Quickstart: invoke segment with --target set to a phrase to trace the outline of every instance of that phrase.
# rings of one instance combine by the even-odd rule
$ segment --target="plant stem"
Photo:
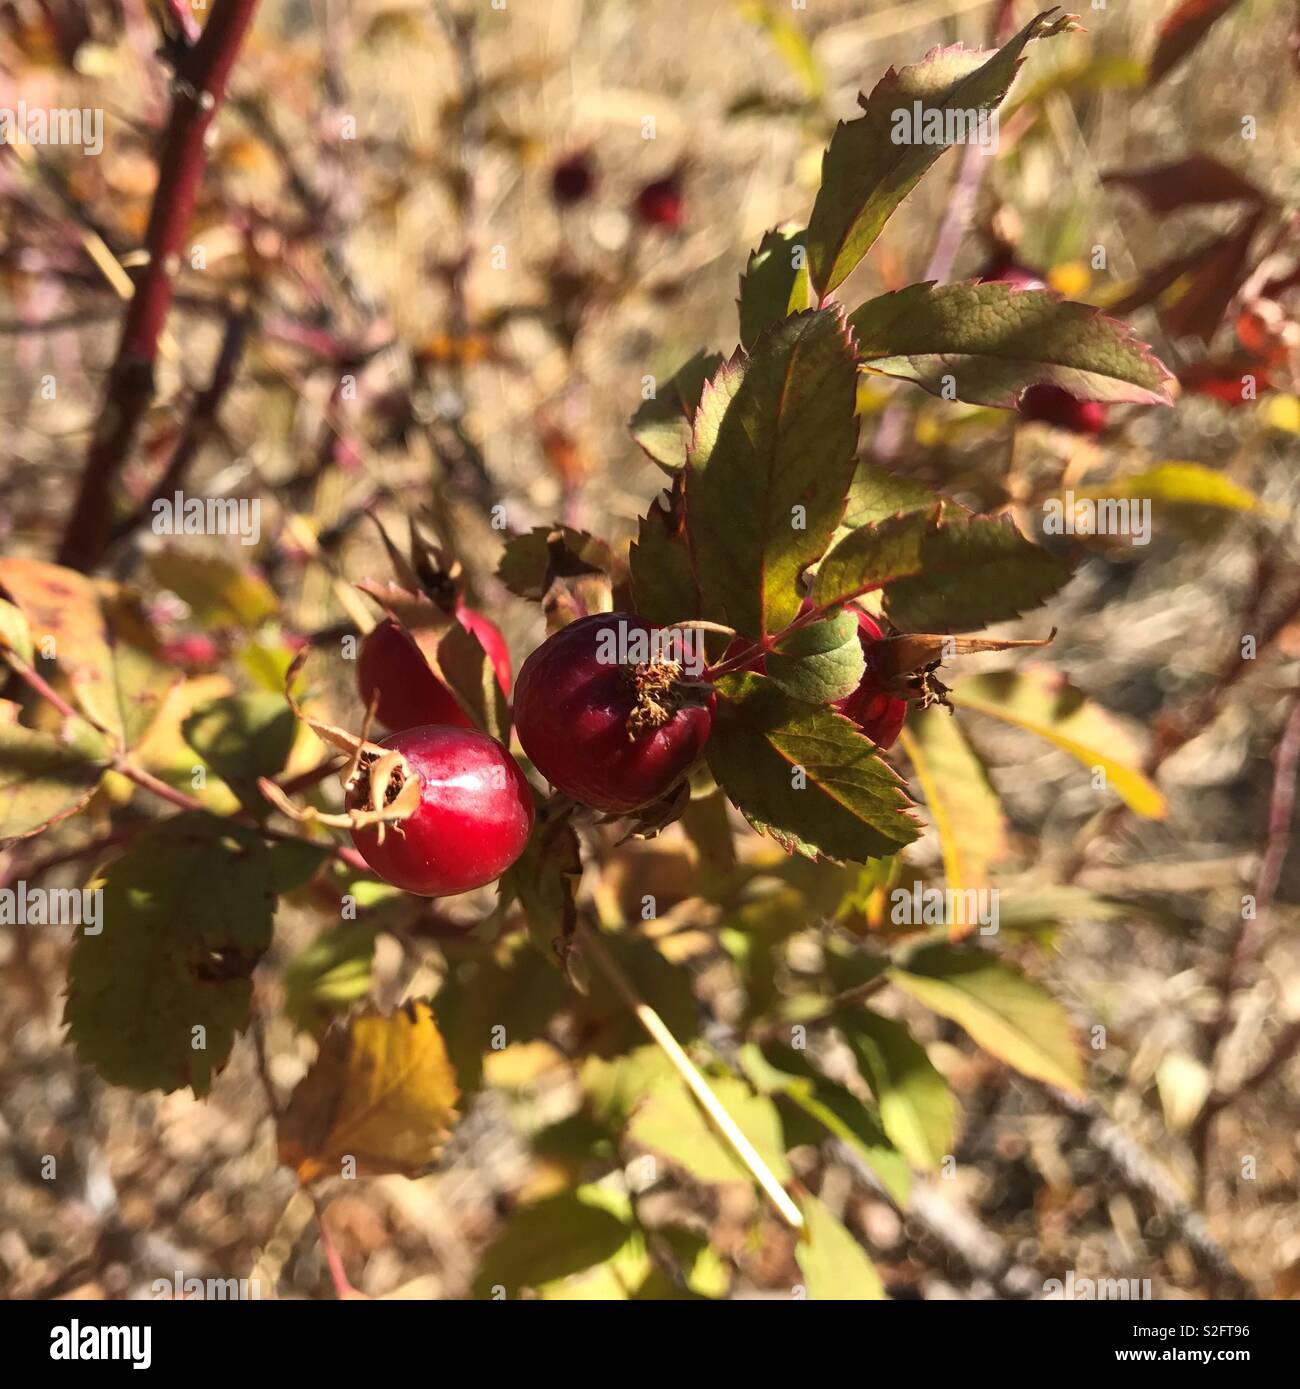
[[[597,933],[584,924],[579,924],[577,932],[590,957],[630,1008],[653,1041],[660,1047],[722,1136],[773,1203],[784,1220],[797,1231],[805,1227],[802,1213],[759,1154],[717,1098],[700,1072],[674,1037],[657,1012],[642,1000],[630,980],[608,952]]]
[[[180,262],[205,163],[205,139],[221,102],[231,70],[256,8],[258,0],[221,0],[196,42],[183,53],[174,80],[171,114],[159,166],[159,176],[145,237],[148,262],[128,306],[114,363],[109,372],[102,410],[89,446],[78,496],[58,554],[59,563],[89,572],[100,559],[109,537],[113,487],[154,394],[154,371],[160,336],[173,298],[173,280]]]

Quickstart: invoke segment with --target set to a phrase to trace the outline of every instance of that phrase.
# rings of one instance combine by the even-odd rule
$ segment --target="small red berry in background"
[[[1048,424],[1080,434],[1093,435],[1101,433],[1106,421],[1106,407],[1098,402],[1080,400],[1061,387],[1052,384],[1041,383],[1029,387],[1021,397],[1017,407],[1023,419]],[[1024,290],[1041,290],[1050,287],[1039,272],[1016,261],[1008,250],[1003,250],[994,255],[977,277],[982,282],[1003,282]]]
[[[475,730],[445,726],[423,726],[388,735],[378,745],[399,752],[421,784],[420,805],[403,820],[351,831],[358,850],[378,875],[397,888],[422,896],[447,896],[466,892],[494,881],[520,857],[528,841],[534,822],[533,794],[517,763],[499,742]]]
[[[603,613],[580,619],[551,636],[524,661],[515,690],[515,725],[521,744],[538,770],[556,789],[586,805],[611,813],[625,813],[662,799],[680,782],[700,755],[711,730],[715,698],[672,662],[620,664],[602,659],[607,646],[662,630],[629,613]]]
[[[1106,423],[1106,407],[1099,402],[1081,400],[1059,386],[1041,383],[1029,387],[1020,398],[1018,409],[1024,419],[1053,425],[1079,434],[1094,435],[1101,432]]]
[[[222,659],[223,653],[218,644],[209,636],[202,634],[188,634],[163,643],[159,648],[159,657],[165,664],[177,666],[189,674],[201,673],[214,669]]]
[[[358,661],[358,689],[363,703],[368,707],[377,694],[376,718],[386,729],[398,731],[428,724],[444,724],[465,728],[474,726],[451,692],[430,667],[415,638],[392,618],[385,618],[364,638]],[[509,653],[500,630],[486,616],[462,604],[457,607],[456,620],[479,639],[505,692],[509,693],[512,673]]]
[[[634,210],[637,217],[643,224],[671,231],[678,231],[684,219],[684,201],[680,175],[674,174],[646,184],[638,193],[634,203]]]
[[[564,207],[573,206],[589,198],[594,191],[596,180],[594,165],[589,152],[579,150],[558,162],[552,169],[551,178],[552,196],[557,205]]]

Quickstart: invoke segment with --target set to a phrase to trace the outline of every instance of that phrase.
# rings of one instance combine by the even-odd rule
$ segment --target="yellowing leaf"
[[[1255,494],[1224,476],[1220,471],[1198,463],[1170,461],[1162,463],[1144,472],[1091,486],[1073,488],[1075,498],[1144,498],[1155,502],[1216,507],[1231,510],[1259,510],[1263,505]]]
[[[1105,783],[1136,813],[1148,818],[1162,819],[1168,811],[1164,795],[1139,768],[1141,758],[1136,740],[1117,718],[1085,696],[1056,672],[1046,668],[1032,668],[1019,672],[1003,672],[961,680],[949,693],[954,705],[998,718],[1034,733],[1061,748],[1089,769],[1098,768],[1104,773]]]
[[[796,1258],[804,1279],[805,1295],[810,1300],[882,1300],[886,1295],[879,1274],[866,1252],[845,1227],[817,1197],[806,1196],[801,1204],[807,1227],[796,1252]]]
[[[951,713],[936,706],[926,710],[913,710],[901,743],[914,769],[926,805],[941,843],[947,887],[954,889],[978,888],[988,883],[990,865],[1005,852],[1005,826],[1000,801]],[[966,934],[976,923],[952,922],[954,933]]]
[[[1045,989],[986,953],[935,946],[916,951],[904,966],[890,969],[891,982],[933,1011],[963,1027],[977,1044],[1022,1073],[1071,1092],[1084,1092],[1083,1069],[1068,1016]]]
[[[113,653],[96,583],[76,571],[26,558],[0,559],[0,584],[26,618],[32,639],[38,653],[50,643],[48,650],[71,685],[79,709],[120,741],[124,732],[113,679]]]
[[[428,1003],[411,1000],[389,1017],[371,1009],[328,1031],[314,1065],[297,1087],[279,1123],[279,1157],[305,1184],[326,1173],[338,1173],[348,1158],[355,1160],[355,1175],[416,1174],[435,1157],[457,1116],[454,1107],[459,1093],[446,1049]]]

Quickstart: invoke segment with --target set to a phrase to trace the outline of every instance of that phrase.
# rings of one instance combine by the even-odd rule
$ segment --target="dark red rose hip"
[[[666,629],[655,628],[635,615],[606,613],[583,618],[551,636],[524,661],[515,690],[515,727],[525,752],[553,787],[582,803],[610,813],[625,813],[661,799],[682,779],[699,756],[712,729],[713,692],[683,669],[680,661],[634,659],[653,651],[656,632],[662,647]],[[626,651],[633,659],[622,662],[611,657]]]

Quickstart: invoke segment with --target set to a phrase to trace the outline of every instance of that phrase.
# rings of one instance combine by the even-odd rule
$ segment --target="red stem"
[[[109,535],[113,484],[124,463],[154,392],[154,371],[160,335],[172,301],[174,277],[185,242],[205,164],[205,138],[224,95],[229,75],[256,8],[257,0],[221,0],[198,39],[181,60],[173,85],[172,109],[159,166],[159,177],[145,238],[148,262],[128,307],[116,357],[108,377],[103,409],[87,453],[80,491],[58,555],[59,562],[88,572],[101,558]]]

